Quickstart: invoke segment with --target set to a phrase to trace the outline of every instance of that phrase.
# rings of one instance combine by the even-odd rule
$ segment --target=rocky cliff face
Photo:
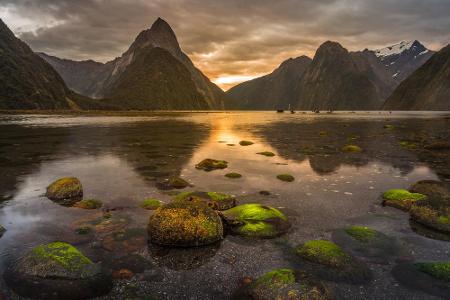
[[[287,109],[290,103],[293,106],[296,102],[296,96],[297,86],[303,74],[311,62],[311,59],[305,56],[301,56],[293,59],[292,58],[285,61],[276,69],[271,74],[245,82],[234,87],[227,91],[227,108],[257,110]]]
[[[402,82],[390,97],[386,101],[383,108],[387,110],[450,110],[450,44],[435,54],[423,65]]]
[[[183,97],[181,92],[190,88],[184,85],[186,81],[176,83],[177,77],[170,77],[173,73],[169,65],[163,70],[169,72],[162,75],[168,85],[161,85],[161,91],[155,90],[159,87],[154,84],[152,92],[143,96],[142,91],[147,87],[132,85],[139,90],[131,95],[141,95],[137,98],[126,96],[127,100],[134,103],[133,107],[140,101],[139,107],[157,109],[157,101],[153,101],[153,95],[163,96],[168,86],[176,90],[167,97],[181,97],[168,100],[178,103],[185,100],[185,109],[201,107],[205,109],[222,109],[225,95],[223,91],[214,84],[195,67],[187,55],[183,53],[179,45],[175,34],[167,22],[158,18],[150,28],[141,32],[126,52],[120,57],[105,64],[96,63],[91,61],[79,62],[57,59],[42,55],[61,75],[69,86],[83,94],[97,98],[114,98],[123,97],[125,92],[131,90],[127,89],[122,90],[125,79],[121,78],[125,73],[128,79],[133,76],[128,69],[134,62],[149,59],[147,53],[160,54],[160,51],[150,51],[155,48],[163,49],[175,59],[166,59],[167,63],[171,63],[172,69],[179,69],[180,62],[189,73],[189,77],[200,97]],[[139,78],[138,82],[144,83],[158,75],[153,73],[155,65],[153,65],[145,72],[145,65],[139,68],[139,76],[145,76],[149,78]],[[126,102],[121,100],[121,105],[126,109]],[[135,64],[133,70],[137,69]],[[146,58],[138,57],[141,55]],[[201,99],[199,101],[192,99]]]

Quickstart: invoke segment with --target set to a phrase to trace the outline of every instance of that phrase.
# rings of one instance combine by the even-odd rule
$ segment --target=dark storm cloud
[[[124,52],[140,31],[151,26],[152,22],[159,16],[167,20],[176,32],[182,47],[194,61],[197,66],[213,79],[237,76],[253,76],[270,71],[287,58],[304,54],[313,56],[316,48],[326,40],[337,40],[350,50],[379,47],[403,40],[418,39],[435,50],[450,42],[450,0],[323,0],[245,0],[212,1],[208,0],[76,0],[0,0],[0,15],[19,36],[31,45],[34,50],[72,59],[94,59],[102,61],[110,60]]]

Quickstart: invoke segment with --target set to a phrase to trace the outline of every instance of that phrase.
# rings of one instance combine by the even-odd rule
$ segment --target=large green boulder
[[[220,218],[216,212],[204,203],[191,201],[174,201],[174,202],[164,205],[157,209],[154,214],[150,217],[148,225],[148,234],[151,242],[157,244],[165,246],[186,247],[199,246],[211,244],[220,240],[223,238],[223,226]]]
[[[258,204],[243,204],[221,212],[220,213],[225,222],[229,227],[231,231],[242,236],[264,238],[272,238],[280,235],[286,232],[290,228],[290,224],[286,216],[281,212],[275,208]]]
[[[71,206],[82,199],[83,195],[83,189],[81,183],[77,178],[71,177],[65,177],[57,180],[51,184],[47,188],[46,197],[55,202],[62,205],[67,206]]]
[[[21,296],[39,299],[85,299],[103,295],[109,292],[112,287],[112,280],[110,274],[102,269],[100,264],[94,263],[77,249],[71,245],[63,242],[55,242],[38,246],[10,266],[4,274],[4,278],[9,287],[15,292]]]
[[[276,269],[265,274],[236,292],[232,299],[271,300],[303,300],[310,299],[319,300],[332,299],[328,290],[321,282],[311,278],[311,276],[304,272],[296,272],[291,269]]]
[[[178,201],[197,201],[206,203],[207,205],[215,210],[226,210],[232,208],[236,206],[236,198],[230,195],[225,194],[217,192],[208,192],[194,191],[192,192],[184,192],[176,195],[175,200]]]

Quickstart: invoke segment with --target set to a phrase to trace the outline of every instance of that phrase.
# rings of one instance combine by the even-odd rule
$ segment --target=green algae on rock
[[[368,267],[348,254],[339,246],[331,241],[323,240],[311,240],[299,246],[295,249],[296,254],[301,258],[306,261],[304,268],[313,273],[328,280],[339,281],[348,281],[352,283],[360,283],[369,281],[372,277],[372,273]]]
[[[249,146],[254,144],[254,143],[250,141],[243,140],[238,143],[242,146]]]
[[[81,183],[77,178],[71,177],[65,177],[57,180],[48,186],[46,193],[46,197],[55,202],[61,205],[70,206],[77,202],[82,198],[83,194],[83,189]]]
[[[39,245],[33,249],[16,263],[10,266],[5,273],[4,278],[9,287],[18,294],[22,296],[43,299],[81,299],[99,296],[107,293],[112,287],[112,282],[110,274],[104,272],[99,264],[95,264],[77,249],[71,245],[64,242],[54,242],[49,244]]]
[[[402,284],[410,288],[422,291],[429,294],[447,299],[450,294],[450,261],[445,261],[443,262],[420,262],[399,264],[392,269],[392,274],[394,278]]]
[[[176,201],[186,201],[203,202],[207,204],[207,205],[215,210],[226,210],[236,206],[236,200],[234,196],[216,192],[209,192],[196,191],[192,192],[185,192],[178,194],[175,198]]]
[[[295,179],[295,177],[289,174],[279,174],[278,176],[277,174],[277,179],[281,180],[282,181],[289,182],[293,182]]]
[[[359,146],[355,145],[348,145],[344,146],[340,149],[344,152],[354,153],[358,153],[362,151],[362,150]]]
[[[394,207],[403,210],[408,211],[413,203],[417,201],[426,199],[426,196],[418,193],[412,193],[406,190],[402,189],[392,189],[383,193],[383,205]]]
[[[100,200],[94,199],[85,199],[74,204],[74,207],[76,207],[84,209],[97,209],[102,207],[103,205],[103,204]]]
[[[203,170],[208,172],[211,171],[219,169],[224,169],[228,167],[228,162],[223,160],[208,159],[204,159],[204,160],[197,164],[195,167],[197,169]]]
[[[274,157],[275,155],[275,153],[268,151],[262,151],[264,152],[259,152],[255,154],[262,155],[268,157]]]
[[[160,207],[161,206],[161,202],[159,200],[152,198],[150,198],[143,201],[140,206],[145,209],[150,210],[154,210]]]
[[[249,237],[272,238],[280,235],[286,232],[290,228],[290,224],[286,216],[281,212],[275,208],[258,204],[243,204],[219,213],[233,232],[240,235]]]
[[[345,232],[352,237],[361,242],[368,242],[376,236],[377,232],[374,230],[370,228],[361,226],[351,226],[347,228],[346,227]]]
[[[224,175],[225,177],[233,179],[241,178],[242,176],[241,174],[234,172],[230,172],[232,173],[228,173]]]
[[[232,299],[272,300],[270,299],[285,300],[292,300],[311,299],[320,300],[331,299],[329,291],[321,282],[314,279],[308,274],[304,272],[296,272],[291,269],[278,269],[268,272],[246,286],[239,290],[233,295]]]
[[[186,247],[199,246],[211,244],[220,240],[223,238],[223,226],[220,218],[217,213],[203,202],[185,201],[176,201],[164,205],[157,209],[154,214],[150,217],[147,229],[150,240],[153,243],[165,246]]]
[[[191,184],[185,180],[179,177],[173,176],[172,176],[156,183],[157,188],[162,190],[177,189],[182,189],[191,186]]]

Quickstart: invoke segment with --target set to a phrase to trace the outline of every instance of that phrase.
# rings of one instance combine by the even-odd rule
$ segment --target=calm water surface
[[[8,229],[0,240],[0,273],[22,254],[38,244],[60,240],[72,243],[95,261],[101,261],[114,269],[129,268],[136,274],[131,280],[116,280],[114,290],[104,299],[122,299],[149,296],[165,299],[227,299],[237,289],[243,276],[257,277],[272,269],[297,266],[291,248],[310,239],[329,239],[333,231],[348,225],[367,225],[397,239],[408,249],[408,255],[417,260],[448,260],[450,256],[449,242],[426,232],[416,233],[410,225],[408,215],[398,210],[381,206],[380,193],[391,188],[407,188],[416,181],[426,179],[450,180],[449,153],[427,153],[401,146],[402,141],[449,137],[450,119],[443,114],[400,114],[372,113],[320,115],[233,112],[229,113],[187,113],[128,117],[122,116],[0,116],[0,223]],[[153,197],[167,203],[172,199],[169,192],[158,190],[155,185],[157,181],[174,175],[182,177],[194,185],[189,190],[224,192],[235,195],[241,203],[258,202],[278,208],[288,216],[293,226],[287,234],[273,240],[251,240],[229,235],[219,244],[198,249],[180,250],[157,248],[147,243],[146,223],[151,212],[138,207],[145,198]],[[339,299],[436,299],[424,292],[409,290],[395,281],[390,274],[393,265],[367,261],[376,278],[366,285],[326,283]],[[62,176],[76,176],[82,181],[85,197],[103,200],[104,208],[92,211],[59,206],[43,196],[49,183]],[[195,169],[195,164],[206,158],[222,159],[229,162],[228,168],[207,173]],[[356,144],[364,150],[360,153],[352,154],[344,153],[339,149],[346,144]],[[295,183],[277,181],[276,174],[288,173],[296,177]],[[85,235],[77,234],[76,228],[92,225],[93,231]],[[0,285],[6,298],[17,299],[1,281]],[[244,176],[239,179],[227,179],[224,174],[236,171]],[[273,151],[276,157],[266,157],[255,154],[262,151]],[[242,140],[254,141],[254,145],[246,147],[237,144]],[[271,192],[268,196],[259,195],[262,190]],[[395,129],[385,129],[386,124],[393,125]],[[111,217],[105,222],[105,214]]]

